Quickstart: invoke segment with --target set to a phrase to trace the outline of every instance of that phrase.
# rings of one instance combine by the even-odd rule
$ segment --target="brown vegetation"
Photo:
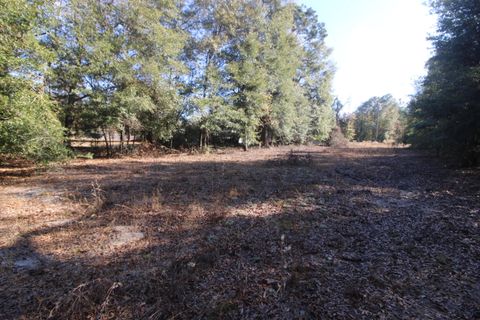
[[[299,319],[320,318],[369,319],[373,318],[474,319],[480,316],[480,303],[479,174],[475,171],[456,171],[445,168],[409,150],[376,144],[340,149],[317,147],[276,148],[246,152],[230,150],[204,155],[169,155],[158,158],[131,158],[104,160],[79,160],[32,175],[18,176],[16,169],[1,169],[0,205],[0,319],[209,319],[248,318]]]

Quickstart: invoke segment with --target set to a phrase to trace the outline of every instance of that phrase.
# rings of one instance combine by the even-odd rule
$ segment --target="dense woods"
[[[409,106],[410,122],[409,140],[417,147],[433,148],[440,154],[453,156],[465,165],[473,165],[478,164],[480,155],[480,3],[476,0],[436,0],[431,2],[433,10],[438,16],[438,32],[432,38],[434,49],[434,54],[427,64],[428,70],[427,76],[421,81],[419,90]]]
[[[428,74],[420,83],[419,90],[406,110],[391,96],[373,97],[361,105],[354,114],[341,116],[342,104],[332,96],[333,66],[329,59],[331,51],[325,44],[327,32],[314,10],[290,2],[278,0],[119,0],[0,0],[0,153],[47,161],[67,156],[69,142],[76,137],[102,139],[109,155],[113,152],[112,136],[120,140],[119,151],[125,150],[132,141],[139,140],[176,147],[197,147],[204,149],[211,145],[241,145],[246,149],[253,145],[292,144],[328,141],[333,129],[339,127],[348,140],[409,142],[415,147],[435,149],[438,154],[456,155],[465,164],[477,164],[479,155],[479,73],[480,53],[479,6],[477,1],[431,1],[431,6],[439,18],[438,33],[432,37],[435,53],[428,63]]]
[[[45,11],[42,3],[32,3],[25,1],[0,1],[0,8],[0,153],[20,155],[32,159],[52,160],[64,155],[62,127],[57,117],[58,111],[50,95],[45,92],[45,76],[50,71],[47,64],[52,62],[53,54],[40,44],[39,35],[44,33],[42,29],[49,18],[44,15]]]
[[[150,142],[205,147],[212,143],[227,144],[242,142],[245,148],[255,144],[294,143],[326,140],[334,124],[331,87],[333,68],[328,59],[330,51],[325,45],[326,31],[313,10],[280,1],[158,1],[152,0],[98,1],[94,0],[42,1],[15,0],[2,2],[2,31],[2,63],[1,152],[16,153],[26,157],[51,158],[60,155],[62,125],[66,138],[84,136],[96,138],[104,137],[109,152],[112,147],[108,137],[115,133],[127,144],[133,136]]]

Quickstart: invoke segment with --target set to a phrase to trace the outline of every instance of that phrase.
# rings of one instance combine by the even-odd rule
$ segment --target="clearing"
[[[410,150],[379,145],[354,145],[346,150],[320,147],[285,147],[245,152],[230,150],[208,155],[172,155],[156,158],[137,158],[80,160],[31,174],[25,169],[0,169],[0,319],[303,319],[418,318],[425,319],[480,319],[480,176],[478,170],[454,170],[443,167],[433,159]]]

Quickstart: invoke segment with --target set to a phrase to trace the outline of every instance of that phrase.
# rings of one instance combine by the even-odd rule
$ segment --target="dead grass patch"
[[[27,177],[10,176],[0,188],[0,319],[104,319],[315,318],[321,315],[326,318],[477,318],[480,302],[477,294],[479,242],[477,235],[479,226],[478,173],[447,170],[430,159],[406,149],[376,144],[354,144],[345,148],[305,147],[287,147],[242,151],[228,150],[213,154],[171,154],[160,157],[128,157],[120,159],[83,159]]]

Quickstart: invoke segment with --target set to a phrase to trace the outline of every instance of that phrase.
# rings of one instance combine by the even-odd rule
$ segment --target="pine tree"
[[[418,93],[412,101],[409,107],[410,122],[409,141],[415,146],[419,147],[436,149],[438,153],[453,155],[463,164],[474,165],[480,161],[480,61],[480,3],[476,0],[435,0],[430,3],[434,11],[438,16],[438,27],[437,34],[432,37],[435,53],[428,63],[428,74],[423,80]]]
[[[336,122],[335,114],[332,108],[333,103],[332,84],[334,69],[329,59],[332,50],[326,46],[325,39],[327,35],[324,24],[318,22],[317,14],[311,8],[297,7],[295,13],[295,31],[298,36],[303,50],[302,63],[297,76],[297,81],[303,89],[308,100],[309,127],[308,132],[309,139],[320,141],[324,141],[328,138],[330,133]]]
[[[63,146],[63,135],[62,128],[56,117],[54,102],[44,93],[44,79],[47,71],[47,63],[51,57],[51,53],[43,48],[40,44],[37,34],[41,34],[47,22],[47,14],[51,3],[44,1],[8,0],[0,0],[0,143],[0,153],[20,156],[30,159],[41,161],[55,160],[66,155],[66,151]]]
[[[302,54],[297,37],[293,34],[295,6],[291,5],[282,6],[276,1],[271,1],[268,8],[268,15],[270,19],[267,27],[265,43],[267,48],[265,54],[265,60],[267,68],[268,78],[268,91],[271,98],[271,108],[263,119],[262,127],[268,137],[270,134],[278,143],[289,143],[294,141],[294,128],[296,124],[300,125],[308,121],[305,114],[299,114],[295,107],[298,103],[303,104],[304,95],[299,85],[294,79],[301,64],[300,58]]]
[[[175,122],[178,105],[174,78],[181,72],[182,68],[177,58],[183,43],[182,35],[170,25],[176,14],[176,7],[172,1],[132,0],[116,3],[110,1],[82,0],[70,0],[57,7],[57,18],[56,24],[45,40],[45,45],[49,46],[56,54],[56,59],[52,66],[53,72],[49,80],[51,93],[62,105],[64,124],[71,134],[79,133],[96,134],[101,129],[108,147],[108,131],[119,131],[121,136],[133,126],[142,131],[150,139],[162,139],[171,137],[173,128],[157,126],[156,122]]]

